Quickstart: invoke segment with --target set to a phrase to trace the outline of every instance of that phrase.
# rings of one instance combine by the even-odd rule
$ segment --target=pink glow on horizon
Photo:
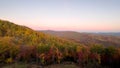
[[[74,31],[97,32],[120,32],[120,5],[120,1],[116,0],[110,0],[108,3],[108,0],[95,0],[97,1],[91,0],[46,0],[35,0],[37,1],[31,0],[12,0],[14,1],[6,0],[2,0],[0,3],[0,9],[1,7],[0,15],[0,19],[7,20],[17,24],[27,26],[35,30],[65,30]]]
[[[21,21],[13,19],[9,20],[10,21],[19,25],[23,25],[31,28],[35,30],[53,30],[64,31],[68,31],[66,30],[71,31],[85,31],[86,33],[86,31],[90,32],[88,31],[92,32],[90,31],[94,32],[99,31],[103,32],[106,31],[110,32],[115,31],[120,31],[118,25],[114,24],[111,25],[110,23],[108,26],[108,23],[104,22],[104,24],[102,23],[96,23],[98,24],[94,23],[97,21],[93,21],[91,20],[88,24],[88,21],[83,20],[79,21],[79,20],[74,18],[74,20],[73,19],[68,21],[69,20],[61,19],[59,20],[61,21],[58,21],[59,19],[53,21],[53,20],[48,19],[46,20],[47,19],[43,20],[43,19],[39,21],[33,21],[29,20],[31,21],[27,20],[21,20]],[[75,20],[75,22],[73,21]],[[59,23],[56,23],[57,22]]]
[[[64,31],[94,31],[92,32],[96,31],[94,32],[99,31],[105,31],[112,32],[110,31],[114,30],[109,27],[99,28],[101,27],[90,27],[86,28],[82,27],[52,27],[42,26],[38,27],[34,26],[34,27],[31,26],[29,27],[35,30],[51,30]]]

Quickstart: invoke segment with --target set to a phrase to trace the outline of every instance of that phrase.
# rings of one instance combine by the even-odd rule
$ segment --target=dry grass
[[[13,64],[5,65],[1,68],[80,68],[78,66],[73,63],[71,64],[63,64],[65,63],[61,64],[54,64],[46,66],[36,65],[38,64],[32,64],[20,63],[17,63]]]

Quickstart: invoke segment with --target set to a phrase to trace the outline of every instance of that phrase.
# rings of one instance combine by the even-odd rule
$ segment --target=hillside
[[[55,67],[62,68],[60,67],[69,68],[67,67],[76,68],[105,68],[119,68],[120,58],[120,48],[109,46],[111,44],[115,46],[118,44],[120,39],[113,36],[103,36],[91,34],[81,33],[73,32],[69,31],[61,32],[48,31],[52,33],[51,35],[46,33],[47,32],[40,32],[32,30],[32,29],[25,26],[18,25],[8,21],[2,20],[0,20],[0,64],[1,68],[29,68],[50,67]],[[105,47],[101,45],[99,45],[103,43],[108,45],[108,47]],[[57,38],[57,33],[60,36],[58,37]],[[78,39],[82,39],[82,41],[80,40]],[[77,42],[72,42],[75,41]],[[78,42],[80,43],[75,43]],[[89,46],[84,46],[87,45]]]
[[[45,44],[45,43],[53,45],[56,41],[57,44],[57,42],[62,43],[68,43],[66,44],[72,43],[70,41],[62,39],[63,38],[59,38],[45,34],[42,32],[37,32],[27,27],[23,26],[17,25],[8,21],[0,20],[0,37],[2,38],[3,37],[7,37],[14,38],[14,42],[18,43],[16,44],[29,45],[37,45],[41,43]]]
[[[37,61],[36,58],[40,58],[42,56],[40,55],[46,54],[47,51],[48,53],[51,48],[54,48],[54,51],[56,51],[56,49],[58,54],[60,53],[64,53],[63,50],[68,48],[72,48],[73,50],[75,49],[71,47],[76,47],[78,44],[74,42],[64,39],[60,38],[45,34],[44,33],[35,31],[25,26],[18,25],[8,21],[2,20],[0,20],[0,63],[7,63],[16,61],[15,59],[17,58],[18,61],[18,59],[21,60],[22,58],[22,61],[26,61],[30,60],[29,61],[33,60]],[[59,49],[59,52],[58,50]]]
[[[99,33],[82,33],[71,31],[55,31],[48,30],[44,31],[40,31],[46,33],[46,34],[50,34],[51,35],[65,38],[76,42],[79,43],[86,45],[100,44],[106,46],[110,46],[114,45],[115,46],[120,47],[120,43],[119,40],[120,42],[120,37],[118,36],[112,36],[111,33],[109,34],[104,33],[106,34],[101,33],[103,34]]]

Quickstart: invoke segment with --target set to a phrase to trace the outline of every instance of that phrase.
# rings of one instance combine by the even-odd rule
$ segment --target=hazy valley
[[[111,33],[113,32],[109,33],[101,33],[103,32],[99,33],[93,33],[95,32],[91,33],[87,32],[82,32],[68,31],[55,31],[49,30],[45,30],[43,31],[39,31],[41,32],[55,36],[64,38],[75,42],[78,43],[89,46],[90,45],[99,44],[105,46],[111,46],[120,47],[120,41],[119,43],[120,39],[120,33],[113,33],[115,32]]]

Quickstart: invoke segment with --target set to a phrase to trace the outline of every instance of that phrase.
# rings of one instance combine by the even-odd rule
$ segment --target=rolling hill
[[[63,44],[66,43],[64,44],[69,44],[73,43],[73,42],[60,38],[59,38],[52,36],[46,34],[42,32],[38,32],[33,30],[32,29],[25,26],[18,25],[8,21],[2,20],[0,20],[0,39],[3,38],[8,37],[14,40],[12,41],[16,43],[16,44],[25,45],[37,45],[42,43],[43,44],[47,44],[51,45],[59,43]]]
[[[106,33],[105,34],[103,33],[82,33],[71,31],[59,31],[45,30],[47,31],[42,31],[40,32],[44,32],[44,33],[59,37],[63,37],[63,38],[71,40],[76,42],[79,43],[86,45],[90,46],[88,45],[98,44],[106,46],[113,46],[111,45],[118,47],[120,47],[120,37],[118,36],[112,36],[110,32],[110,34]]]
[[[61,67],[59,68],[64,67],[60,65],[64,65],[66,64],[70,65],[68,67],[72,64],[73,67],[77,67],[75,66],[82,68],[103,68],[104,66],[110,68],[119,68],[120,58],[120,48],[117,48],[119,46],[119,44],[120,38],[113,36],[108,36],[86,33],[81,33],[70,31],[64,31],[60,32],[52,31],[35,31],[25,26],[18,25],[8,21],[2,20],[0,20],[0,62],[1,68],[7,65],[12,68],[17,68],[22,66],[25,65],[24,68],[36,68],[35,66],[39,67],[44,66],[56,64]],[[118,46],[116,47],[112,47],[112,46],[109,45],[111,45]],[[105,47],[104,46],[110,46],[109,47]],[[33,67],[31,66],[32,64],[34,66]],[[99,45],[95,45],[98,44],[100,44]],[[100,45],[102,45],[105,45],[103,46]],[[57,66],[52,66],[55,67]]]

